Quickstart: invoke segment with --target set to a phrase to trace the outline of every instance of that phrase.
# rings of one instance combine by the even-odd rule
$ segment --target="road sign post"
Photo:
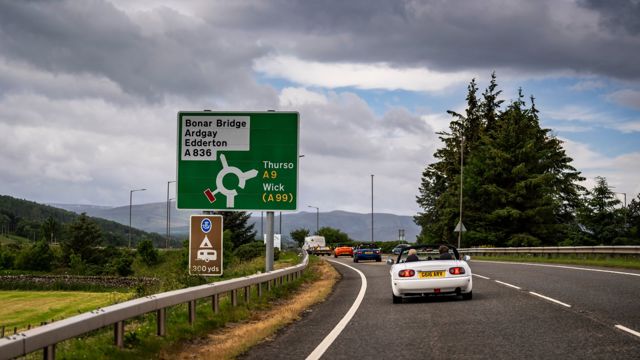
[[[228,211],[284,211],[297,209],[299,118],[299,114],[295,112],[178,112],[177,209],[188,209]]]
[[[189,245],[189,275],[214,276],[221,276],[223,272],[223,220],[221,215],[191,215],[190,220]]]

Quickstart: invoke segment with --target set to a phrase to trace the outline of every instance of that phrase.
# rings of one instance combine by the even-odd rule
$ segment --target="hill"
[[[57,223],[63,226],[72,222],[77,218],[82,211],[77,213],[52,206],[40,204],[32,201],[14,198],[10,196],[0,195],[0,221],[3,231],[9,230],[12,232],[29,239],[40,238],[40,225],[46,220],[50,218],[54,219]],[[110,245],[123,246],[128,244],[128,220],[126,225],[100,217],[95,217],[88,213],[86,214],[102,229],[104,245]],[[150,233],[134,228],[131,233],[133,245],[141,239],[147,238],[152,240],[157,244],[164,244],[164,238],[157,234]]]
[[[371,214],[354,213],[345,211],[320,212],[320,227],[328,226],[339,229],[348,234],[353,240],[368,241],[371,237]],[[405,239],[414,242],[421,229],[413,222],[413,217],[392,214],[374,213],[374,241],[386,241],[397,240],[399,229],[405,229]],[[150,232],[155,232],[162,235],[166,235],[166,202],[132,205],[132,226]],[[89,206],[70,204],[55,204],[54,206],[77,212],[85,212],[91,216],[103,218],[127,224],[129,220],[129,206],[113,207]],[[282,220],[282,233],[287,237],[292,230],[304,227],[314,233],[316,229],[316,212],[299,212],[297,213],[283,213]],[[175,203],[171,203],[171,232],[172,236],[186,237],[188,230],[188,222],[190,214],[200,214],[195,211],[176,210]],[[251,220],[259,234],[262,224],[266,232],[266,214],[263,222],[258,212],[253,214]],[[280,217],[278,212],[275,213],[275,231],[280,232]]]

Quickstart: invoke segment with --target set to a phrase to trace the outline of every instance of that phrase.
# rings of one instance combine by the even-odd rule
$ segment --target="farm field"
[[[129,299],[135,294],[131,293],[101,292],[50,291],[10,291],[0,291],[0,327],[5,326],[6,334],[12,333],[15,326],[19,331],[27,329],[28,325],[39,326],[41,322],[51,322],[52,319],[59,320],[101,307],[124,301]]]

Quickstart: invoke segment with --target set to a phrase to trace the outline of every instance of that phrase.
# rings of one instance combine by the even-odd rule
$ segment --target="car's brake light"
[[[399,272],[399,277],[412,277],[415,275],[415,271],[411,269],[404,269]]]
[[[449,273],[453,275],[458,275],[465,274],[465,269],[462,267],[453,267],[449,269]]]

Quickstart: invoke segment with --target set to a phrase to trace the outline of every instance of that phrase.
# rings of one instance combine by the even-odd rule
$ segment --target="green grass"
[[[27,329],[28,325],[39,326],[41,322],[49,322],[53,319],[58,320],[108,305],[127,300],[132,297],[132,293],[108,293],[49,291],[0,291],[0,326],[5,326],[7,333],[17,327],[18,331]]]
[[[472,260],[506,261],[511,262],[520,262],[543,263],[593,266],[597,266],[619,268],[640,269],[640,258],[631,256],[617,256],[589,254],[577,254],[573,255],[567,254],[563,254],[559,255],[551,254],[546,255],[542,254],[538,255],[528,254],[515,255],[498,255],[486,256],[472,255]]]
[[[11,234],[6,234],[8,235],[0,235],[0,244],[4,245],[13,244],[20,244],[33,243],[33,241],[29,239],[15,235]]]
[[[263,287],[263,297],[258,299],[256,290],[253,286],[249,303],[243,300],[243,291],[238,291],[238,306],[232,307],[228,298],[223,296],[220,301],[220,311],[217,315],[213,313],[210,298],[198,300],[196,308],[196,321],[192,326],[187,322],[188,312],[186,304],[182,304],[167,309],[167,334],[164,338],[156,336],[156,323],[155,314],[148,314],[138,317],[127,322],[125,332],[125,347],[121,350],[113,345],[113,330],[112,326],[96,331],[89,335],[79,338],[69,340],[56,345],[56,356],[61,359],[141,359],[158,358],[161,351],[169,353],[175,352],[183,341],[204,336],[213,330],[223,327],[228,323],[249,319],[253,310],[266,309],[273,305],[275,299],[289,296],[295,288],[306,282],[315,280],[317,276],[313,271],[306,271],[302,277],[295,281],[274,287],[270,293]],[[238,264],[240,273],[256,267],[260,262],[252,261],[246,264]],[[34,352],[26,358],[38,358],[42,356],[41,352]],[[284,262],[293,257],[285,257]],[[315,259],[313,263],[319,261]]]

